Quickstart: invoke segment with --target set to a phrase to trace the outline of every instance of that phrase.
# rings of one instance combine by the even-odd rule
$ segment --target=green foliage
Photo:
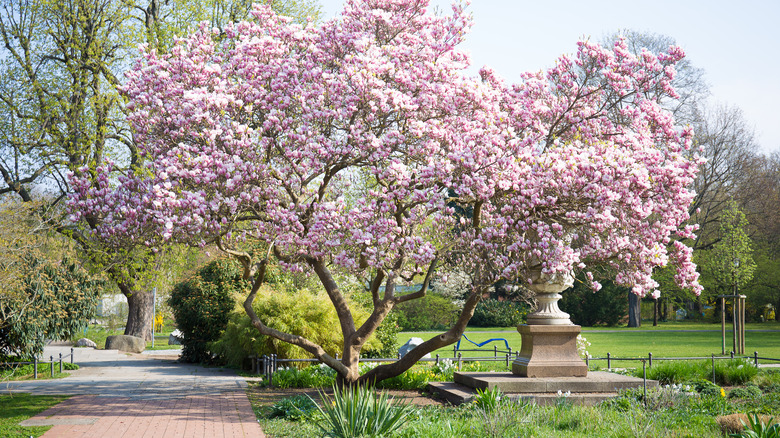
[[[398,351],[398,345],[397,338],[401,328],[398,323],[398,314],[395,312],[390,312],[374,334],[374,338],[378,341],[365,346],[360,357],[369,358],[392,358],[396,356]]]
[[[46,339],[67,339],[85,327],[96,312],[101,288],[103,283],[95,280],[77,264],[67,259],[57,262],[51,262],[37,257],[31,252],[21,258],[22,266],[14,268],[24,270],[25,275],[19,284],[19,292],[5,296],[0,302],[0,315],[4,316],[0,322],[0,350],[27,359],[41,353]]]
[[[301,369],[293,367],[283,367],[274,372],[272,378],[273,387],[284,388],[319,388],[331,386],[335,383],[336,373],[333,369],[323,364],[305,367]]]
[[[450,328],[457,319],[460,308],[448,299],[436,294],[428,294],[420,299],[411,300],[397,305],[394,310],[398,316],[398,323],[402,331],[437,330],[442,330]]]
[[[701,361],[691,361],[677,360],[659,362],[646,369],[648,379],[657,380],[662,384],[688,384],[705,380],[712,380],[713,372],[712,362],[707,360]],[[752,380],[758,373],[758,369],[748,361],[744,359],[731,359],[729,360],[716,360],[714,370],[716,383],[724,386],[743,385]],[[635,377],[642,377],[642,368],[634,370]]]
[[[780,423],[775,422],[774,418],[772,418],[766,423],[763,422],[757,414],[753,414],[748,417],[749,424],[746,424],[743,432],[731,435],[732,437],[747,438],[780,438]]]
[[[321,397],[323,401],[320,411],[322,418],[317,420],[318,425],[325,436],[337,438],[366,437],[383,437],[390,436],[403,425],[407,417],[414,410],[413,406],[396,404],[385,392],[377,392],[363,386],[358,387],[354,386],[341,388],[333,387],[333,398],[321,393]]]
[[[715,377],[716,383],[725,386],[743,385],[751,381],[757,375],[759,370],[749,361],[745,359],[735,359],[724,361],[716,361],[715,366]]]
[[[183,334],[181,360],[187,362],[210,362],[213,356],[208,344],[218,339],[227,326],[231,313],[235,308],[235,295],[243,291],[246,283],[242,278],[242,273],[235,262],[223,259],[212,262],[200,269],[194,277],[175,286],[168,301],[179,329]]]
[[[376,387],[382,389],[411,390],[422,390],[426,388],[429,382],[438,381],[453,381],[453,373],[458,369],[450,359],[444,359],[438,364],[427,365],[419,364],[407,370],[400,375],[377,382]],[[467,372],[487,371],[489,367],[477,362],[469,362],[463,364],[462,371]],[[370,363],[363,363],[360,368],[360,373],[364,374],[376,364]]]
[[[284,332],[304,337],[323,347],[328,354],[334,356],[343,350],[343,336],[340,330],[338,316],[326,292],[312,293],[306,290],[290,291],[279,291],[264,285],[253,303],[253,310],[265,325]],[[313,358],[311,354],[298,347],[271,337],[260,335],[244,312],[233,315],[219,340],[211,344],[211,350],[223,357],[233,366],[241,366],[245,358],[254,355],[267,355],[274,354],[283,359],[294,359]],[[357,325],[362,324],[369,316],[368,312],[359,306],[352,305],[352,315]],[[382,350],[382,344],[372,336],[363,347],[368,350]]]
[[[529,311],[528,306],[522,303],[518,303],[510,301],[500,301],[492,298],[480,301],[476,308],[472,317],[468,325],[476,327],[507,327],[516,326],[522,323]]]
[[[290,421],[297,421],[311,418],[311,416],[317,409],[317,405],[310,397],[303,395],[296,395],[298,396],[288,397],[283,399],[275,403],[271,408],[269,416],[271,418],[280,417]]]
[[[658,380],[661,385],[680,384],[692,380],[703,378],[706,374],[706,369],[703,369],[701,362],[687,361],[676,361],[661,361],[654,363],[652,367],[648,367],[646,371],[648,379]],[[637,368],[635,372],[636,377],[642,377],[642,369]],[[705,368],[708,364],[704,363]]]
[[[573,323],[586,327],[601,325],[610,326],[616,326],[627,314],[627,298],[628,288],[618,286],[608,280],[602,280],[602,289],[594,293],[582,273],[577,278],[573,287],[561,294],[563,298],[558,302],[560,309],[569,314]]]
[[[728,392],[728,399],[736,398],[743,399],[756,399],[762,396],[762,391],[758,386],[749,384],[743,387],[737,387]]]
[[[29,380],[34,379],[34,364],[28,364],[26,365],[0,365],[0,381],[6,381]],[[43,364],[39,363],[38,368],[38,379],[57,379],[66,377],[69,375],[66,371],[78,369],[78,365],[73,365],[67,362],[63,362],[63,373],[59,373],[59,364],[55,362],[54,369],[54,375],[51,375],[51,367],[49,363]],[[16,361],[16,357],[2,359],[11,362]]]
[[[69,396],[53,395],[35,395],[20,393],[18,394],[4,394],[0,395],[0,436],[5,437],[37,437],[43,435],[46,431],[50,429],[50,426],[44,426],[24,427],[19,425],[20,422],[38,414],[69,398]]]
[[[720,222],[719,241],[709,250],[699,250],[695,261],[701,268],[702,275],[701,281],[706,290],[711,289],[722,293],[731,292],[735,282],[737,287],[742,288],[753,278],[756,267],[753,257],[752,241],[747,232],[748,221],[732,199],[726,209],[721,213]]]
[[[501,390],[496,386],[492,388],[484,389],[477,388],[476,391],[477,394],[474,399],[473,402],[476,407],[488,413],[496,412],[501,407],[502,401],[505,397]]]

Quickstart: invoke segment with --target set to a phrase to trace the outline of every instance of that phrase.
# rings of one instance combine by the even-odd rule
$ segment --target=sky
[[[672,37],[684,50],[692,65],[705,71],[705,79],[710,86],[712,105],[726,105],[740,108],[747,124],[754,129],[761,153],[780,152],[780,0],[642,0],[473,0],[467,10],[473,13],[473,27],[462,48],[471,53],[472,66],[468,72],[476,74],[481,66],[489,66],[510,82],[517,82],[523,71],[536,71],[550,67],[561,54],[574,54],[577,41],[584,38],[600,42],[604,36],[627,29]],[[343,0],[320,0],[325,20],[334,17],[341,11]],[[431,4],[449,12],[450,1],[433,0]]]

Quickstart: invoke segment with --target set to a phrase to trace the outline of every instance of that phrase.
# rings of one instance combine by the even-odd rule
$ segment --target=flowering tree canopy
[[[691,132],[677,130],[659,102],[676,97],[670,83],[682,50],[672,46],[666,54],[633,56],[620,41],[610,50],[582,41],[574,57],[562,57],[550,71],[524,75],[520,84],[508,85],[486,68],[478,79],[465,76],[468,57],[456,49],[471,24],[468,15],[457,4],[447,16],[428,16],[426,0],[349,0],[340,18],[315,26],[300,27],[263,6],[256,6],[252,22],[241,22],[220,33],[204,27],[162,57],[149,49],[128,76],[129,117],[147,164],[114,182],[105,177],[97,190],[85,185],[70,202],[73,216],[100,215],[102,237],[119,245],[126,239],[154,246],[170,241],[204,244],[214,242],[244,263],[246,276],[256,279],[244,307],[260,332],[302,347],[333,368],[347,381],[383,379],[401,373],[426,353],[457,341],[485,288],[502,278],[541,282],[596,264],[610,267],[620,284],[630,285],[637,294],[655,293],[652,268],[677,262],[679,284],[699,290],[689,249],[676,238],[691,236],[692,227],[682,227],[692,195],[688,189],[699,163],[685,158]],[[265,326],[250,307],[263,279],[265,260],[256,263],[238,247],[247,242],[262,242],[282,265],[315,273],[338,312],[344,339],[343,359],[337,360],[311,341]],[[457,264],[471,276],[471,292],[455,327],[419,346],[396,363],[378,367],[359,377],[357,359],[361,348],[395,304],[424,296],[432,273],[441,264]],[[373,298],[373,314],[358,328],[332,273],[335,268],[366,278]],[[422,274],[426,277],[419,292],[400,294],[395,287],[400,282]]]

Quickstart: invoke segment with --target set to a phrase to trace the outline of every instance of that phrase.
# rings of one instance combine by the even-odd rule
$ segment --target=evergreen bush
[[[507,327],[516,326],[522,323],[526,316],[529,310],[528,306],[524,304],[508,301],[501,301],[494,299],[485,299],[478,304],[472,317],[468,325],[476,327]]]
[[[218,339],[228,324],[231,314],[236,308],[236,297],[248,286],[246,281],[242,279],[242,272],[237,263],[227,259],[222,259],[210,263],[199,270],[194,277],[187,281],[178,284],[173,288],[168,303],[172,310],[178,329],[183,333],[181,361],[210,363],[214,358],[208,344]]]
[[[602,281],[602,289],[594,293],[584,278],[584,274],[580,274],[575,282],[574,286],[562,293],[562,299],[558,302],[560,309],[569,314],[573,323],[579,325],[587,327],[600,325],[613,326],[618,325],[627,315],[628,308],[627,301],[628,288],[618,286],[607,280]]]
[[[28,254],[21,257],[19,262],[25,274],[17,286],[18,290],[5,291],[0,296],[0,354],[15,356],[20,360],[29,360],[42,352],[47,339],[68,339],[85,328],[91,318],[95,315],[103,282],[94,279],[76,263],[66,259],[59,262],[53,262]],[[6,269],[4,261],[0,260],[0,269]]]

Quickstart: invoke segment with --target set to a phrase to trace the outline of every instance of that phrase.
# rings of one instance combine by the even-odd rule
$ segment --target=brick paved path
[[[82,367],[64,379],[40,381],[8,382],[1,390],[37,394],[69,394],[73,397],[23,422],[24,426],[53,425],[43,438],[174,438],[205,438],[264,437],[245,392],[246,381],[229,370],[176,363],[170,359],[162,360],[140,355],[129,355],[115,351],[76,349],[76,363]],[[46,355],[59,353],[47,347]]]
[[[176,399],[155,399],[143,400],[130,398],[87,395],[76,396],[26,421],[24,425],[55,424],[43,437],[48,438],[72,437],[87,438],[133,438],[137,437],[170,438],[192,437],[215,438],[264,437],[245,394],[237,391],[216,396],[192,396]]]

